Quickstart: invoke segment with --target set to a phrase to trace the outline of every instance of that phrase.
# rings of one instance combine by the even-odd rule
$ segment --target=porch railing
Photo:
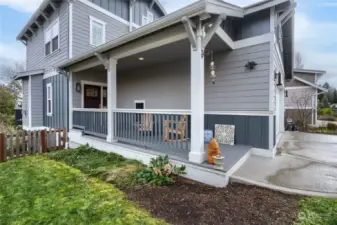
[[[190,149],[190,111],[171,111],[149,110],[131,110],[119,109],[114,111],[114,128],[115,140],[152,148],[172,148],[189,151]]]
[[[81,129],[84,133],[99,137],[106,138],[106,137],[108,133],[107,120],[108,116],[107,113],[107,109],[73,109],[73,128]]]

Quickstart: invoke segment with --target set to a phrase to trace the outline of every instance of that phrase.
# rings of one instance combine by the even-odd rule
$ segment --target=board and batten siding
[[[60,4],[60,8],[50,16],[49,21],[44,22],[43,26],[37,30],[35,34],[27,41],[26,54],[26,71],[44,69],[46,73],[52,71],[52,67],[57,65],[67,60],[69,55],[68,48],[69,43],[68,32],[69,25],[68,18],[69,13],[67,0]],[[59,49],[47,56],[45,56],[44,32],[50,24],[54,22],[59,17]]]
[[[155,4],[152,9],[150,9],[150,5],[152,2],[153,1],[145,0],[137,0],[134,5],[133,8],[133,22],[136,24],[141,26],[142,24],[142,15],[147,16],[147,11],[148,11],[152,12],[154,16],[154,20],[156,20],[163,16],[164,16]]]
[[[29,119],[28,112],[29,114],[28,95],[28,85],[29,81],[28,80],[29,78],[27,77],[22,80],[23,94],[23,99],[22,116],[22,122],[23,126],[29,126]]]
[[[41,75],[37,75],[35,76],[31,76],[31,101],[32,107],[31,106],[32,113],[32,117],[31,115],[32,121],[32,127],[39,127],[43,126],[43,80],[43,76]]]
[[[117,38],[126,33],[129,32],[129,26],[101,12],[100,12],[93,8],[79,1],[75,1],[73,7],[73,56],[77,56],[82,54],[94,48],[94,46],[90,45],[90,16],[100,20],[106,23],[106,42],[110,41]]]
[[[209,62],[206,61],[205,68],[205,111],[265,111],[269,110],[269,99],[270,49],[270,43],[257,45],[243,48],[228,52],[217,53],[214,57],[216,68],[216,81],[214,85],[209,77],[209,72],[208,68]],[[245,64],[249,61],[254,61],[258,64],[255,69],[251,71],[246,69]]]
[[[118,16],[122,18],[127,21],[129,21],[129,2],[131,1],[125,0],[87,0],[101,7]]]
[[[68,127],[68,78],[63,75],[57,75],[43,80],[43,100],[44,104],[43,111],[43,124],[45,127],[56,128],[64,128]],[[47,99],[46,86],[48,83],[52,83],[52,116],[47,116]]]

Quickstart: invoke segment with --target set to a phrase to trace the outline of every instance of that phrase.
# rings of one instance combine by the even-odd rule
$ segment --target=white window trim
[[[153,22],[154,22],[154,15],[151,11],[147,10],[146,15],[143,14],[142,16],[142,20],[141,22],[142,26],[144,26]],[[149,15],[152,15],[152,20],[150,23],[149,19]],[[145,21],[147,22],[144,22]]]
[[[106,22],[103,21],[96,18],[92,16],[89,16],[90,22],[90,45],[96,47],[101,45],[105,43],[106,43]],[[99,45],[94,45],[93,43],[92,32],[92,28],[93,22],[95,22],[101,24],[103,27],[103,42]]]
[[[53,90],[52,83],[47,83],[46,86],[46,93],[47,91],[46,96],[47,97],[46,108],[47,116],[52,116],[53,114]],[[49,112],[48,113],[49,105],[48,92],[48,88],[50,88],[50,100],[51,104],[50,107],[51,111]]]
[[[146,109],[146,103],[145,102],[147,101],[143,100],[136,100],[135,99],[134,104],[136,110],[136,104],[139,103],[143,103],[144,105],[144,109]]]
[[[84,109],[84,99],[85,95],[84,90],[84,85],[88,85],[97,86],[101,87],[101,106],[103,109],[103,90],[105,86],[107,89],[107,83],[95,82],[83,80],[81,80],[81,108]]]
[[[152,17],[152,21],[150,22],[148,20],[148,23],[151,23],[154,22],[154,13],[150,12],[152,11],[147,10],[147,17],[149,20],[149,15],[153,16]]]
[[[47,57],[51,56],[51,55],[60,50],[60,26],[59,17],[57,18],[45,29],[43,35],[44,33],[44,56]],[[51,50],[50,54],[46,55],[46,48],[45,37],[45,33],[51,29],[52,29],[52,28],[57,22],[58,24],[58,49],[57,49],[53,51],[52,50],[52,39],[50,40],[50,44]]]

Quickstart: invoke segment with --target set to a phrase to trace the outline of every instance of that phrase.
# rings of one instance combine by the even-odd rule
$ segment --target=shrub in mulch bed
[[[164,219],[168,222],[176,225],[209,224],[227,224],[241,224],[239,225],[248,224],[268,225],[275,224],[293,224],[298,219],[298,205],[299,197],[288,195],[257,187],[238,184],[231,184],[224,188],[217,188],[189,180],[179,177],[175,185],[158,187],[144,187],[137,189],[127,190],[129,199],[136,202],[142,207],[151,212],[153,216]]]

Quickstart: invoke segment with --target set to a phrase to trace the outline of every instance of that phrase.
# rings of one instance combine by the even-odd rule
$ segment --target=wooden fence
[[[4,134],[0,134],[0,162],[4,162],[11,158],[22,157],[26,155],[32,155],[44,153],[61,149],[63,149],[66,147],[67,137],[67,131],[64,127],[64,129],[55,129],[35,131],[31,131],[17,130],[16,132],[12,132],[8,135]]]

